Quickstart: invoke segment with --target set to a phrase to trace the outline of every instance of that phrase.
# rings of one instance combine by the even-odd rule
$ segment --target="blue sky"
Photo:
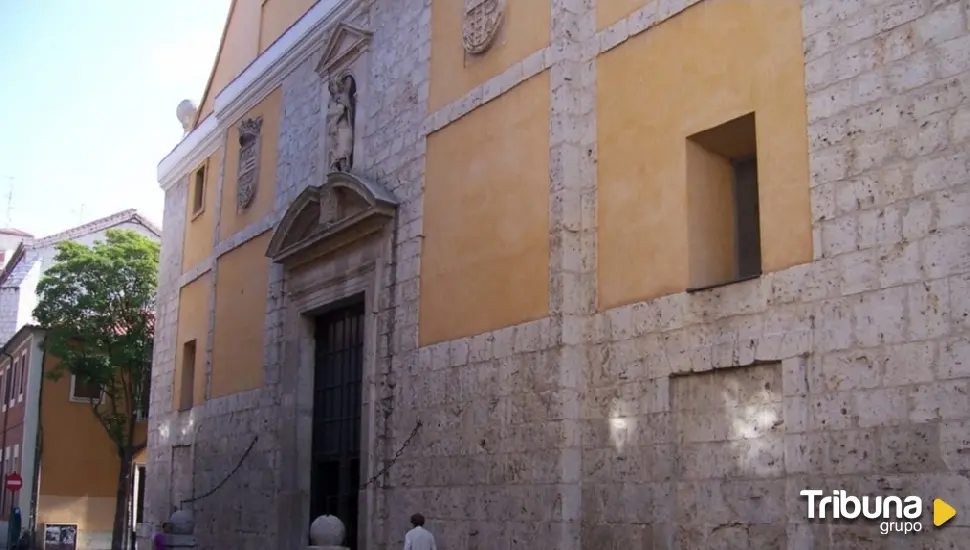
[[[156,163],[175,146],[183,134],[174,112],[181,99],[200,101],[215,56],[230,0],[166,0],[162,2],[138,2],[127,0],[0,0],[0,226],[12,226],[41,237],[128,208],[136,208],[158,224],[162,222],[163,196],[156,180]]]

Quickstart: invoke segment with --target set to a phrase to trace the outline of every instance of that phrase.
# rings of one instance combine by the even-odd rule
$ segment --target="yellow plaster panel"
[[[689,284],[687,164],[687,137],[751,112],[756,114],[763,268],[766,273],[811,260],[812,252],[800,3],[795,0],[707,0],[600,56],[597,63],[598,176],[598,306],[604,309],[685,290]]]
[[[271,46],[286,30],[302,17],[316,2],[316,0],[262,0],[262,15],[260,27],[260,37],[259,52],[261,53]]]
[[[271,233],[264,233],[219,258],[216,289],[215,322],[211,379],[211,394],[213,398],[258,388],[263,383],[263,348],[270,261],[265,255]]]
[[[262,9],[262,0],[233,0],[223,38],[200,108],[198,119],[201,123],[212,111],[215,97],[247,67],[257,57],[259,50],[260,24]]]
[[[496,76],[531,54],[548,46],[550,42],[550,0],[508,0],[505,22],[491,48],[485,53],[476,55],[466,54],[462,44],[462,29],[465,3],[461,0],[433,0],[432,5],[432,31],[429,109],[432,112],[458,99],[477,86]]]
[[[44,379],[44,395],[41,420],[43,425],[43,465],[41,492],[74,497],[114,497],[116,488],[119,462],[116,450],[104,428],[92,413],[90,404],[70,401],[71,375],[65,375],[56,380]],[[58,359],[48,353],[45,357],[45,372],[50,372],[57,368]]]
[[[237,209],[237,179],[240,148],[239,139],[238,123],[230,128],[227,143],[220,225],[220,240],[224,240],[273,211],[274,201],[278,136],[282,97],[282,88],[277,88],[240,120],[256,117],[262,117],[259,173],[258,183],[253,201],[247,209],[241,212]]]
[[[45,452],[45,466],[42,478],[42,488],[38,498],[38,523],[65,524],[77,524],[80,532],[112,532],[116,498],[113,497],[99,497],[83,495],[62,495],[46,493],[43,486],[46,481],[47,472],[46,461],[47,457]],[[81,477],[87,474],[84,470],[78,469],[73,473]],[[117,481],[110,487],[113,492]],[[113,477],[117,478],[117,471]]]
[[[183,273],[195,267],[212,253],[214,232],[215,206],[217,194],[221,152],[216,152],[188,174],[189,181],[186,196],[186,218],[182,259],[182,269]],[[204,207],[200,214],[193,213],[193,197],[196,175],[196,170],[205,166]]]
[[[543,317],[548,313],[549,215],[549,73],[542,73],[429,137],[423,223],[425,236],[421,257],[420,328],[421,345],[468,336]]]
[[[184,360],[183,354],[185,342],[196,340],[196,356],[193,381],[193,402],[195,406],[205,401],[205,352],[209,330],[209,306],[211,283],[211,275],[207,273],[180,289],[174,383],[173,392],[173,409],[180,410],[180,405]]]

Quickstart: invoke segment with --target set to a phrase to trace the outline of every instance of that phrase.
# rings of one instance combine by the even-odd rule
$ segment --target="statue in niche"
[[[346,74],[331,81],[329,87],[331,97],[328,112],[328,135],[330,152],[329,165],[331,171],[342,172],[349,172],[353,164],[354,132],[356,101],[356,83],[352,75]]]

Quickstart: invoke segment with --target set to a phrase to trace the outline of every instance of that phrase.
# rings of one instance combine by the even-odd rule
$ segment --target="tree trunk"
[[[120,453],[121,459],[119,468],[118,481],[116,492],[116,502],[113,526],[111,550],[128,550],[124,548],[125,532],[128,528],[126,524],[127,510],[130,491],[128,484],[131,470],[131,456],[129,452]]]

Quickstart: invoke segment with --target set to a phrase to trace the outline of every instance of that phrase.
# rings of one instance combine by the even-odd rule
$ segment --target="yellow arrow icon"
[[[934,500],[933,515],[933,522],[936,527],[940,527],[951,519],[956,515],[955,509],[942,500],[938,498]]]

